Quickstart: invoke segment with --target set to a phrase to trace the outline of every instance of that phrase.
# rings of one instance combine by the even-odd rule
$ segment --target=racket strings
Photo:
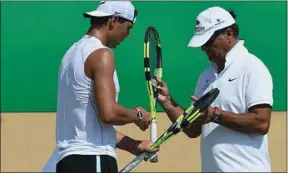
[[[156,49],[157,42],[155,34],[152,31],[149,36],[149,61],[150,73],[152,85],[153,90],[153,94],[155,102],[156,105],[158,94],[158,88],[157,90],[158,85],[157,80],[154,78],[159,77],[160,77],[160,73],[157,68],[157,63],[158,65],[157,58],[157,47]]]
[[[153,77],[158,76],[157,67],[157,56],[156,41],[155,37],[153,33],[150,33],[149,38],[149,57],[150,61],[149,59],[150,73],[151,77]]]

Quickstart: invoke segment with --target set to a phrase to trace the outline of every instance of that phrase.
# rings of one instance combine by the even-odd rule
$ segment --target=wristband
[[[216,123],[220,123],[222,120],[223,116],[219,108],[215,107],[214,110],[211,120]]]

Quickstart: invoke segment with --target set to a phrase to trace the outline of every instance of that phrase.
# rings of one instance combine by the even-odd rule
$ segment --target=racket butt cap
[[[154,155],[156,156],[153,156],[150,160],[151,163],[157,163],[158,161],[158,155]]]

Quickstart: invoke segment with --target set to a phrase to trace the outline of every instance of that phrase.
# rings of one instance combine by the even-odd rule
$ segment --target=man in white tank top
[[[118,173],[116,147],[136,155],[140,152],[145,151],[154,152],[159,149],[149,149],[150,140],[135,140],[115,130],[114,125],[120,126],[132,123],[136,124],[140,129],[144,131],[149,127],[150,121],[150,117],[149,113],[140,107],[133,109],[126,108],[117,103],[120,88],[115,67],[115,62],[113,53],[111,48],[116,48],[125,38],[129,36],[129,32],[136,20],[137,12],[130,1],[101,1],[97,9],[93,11],[85,13],[84,16],[90,19],[91,25],[86,35],[78,41],[72,45],[63,58],[58,75],[58,92],[56,126],[56,140],[57,146],[51,158],[45,166],[44,171],[51,166],[52,172],[56,168],[56,172],[63,172],[67,173],[74,172],[80,173],[87,172],[101,172],[105,173],[109,172]]]
[[[203,95],[213,88],[218,88],[221,92],[212,104],[194,124],[192,124],[184,131],[188,137],[195,138],[201,135],[201,150],[202,172],[271,172],[271,167],[268,146],[267,134],[269,130],[271,111],[273,104],[273,84],[270,72],[260,59],[250,53],[244,45],[244,41],[237,39],[239,32],[238,26],[235,22],[235,15],[233,11],[229,12],[220,7],[212,7],[203,11],[197,16],[195,28],[195,34],[188,45],[191,47],[200,47],[206,54],[212,65],[203,71],[198,80],[195,91],[195,96],[191,97],[195,101]],[[159,97],[159,100],[171,121],[175,121],[183,111],[171,97],[168,91],[168,87],[163,81],[159,81],[162,85]]]

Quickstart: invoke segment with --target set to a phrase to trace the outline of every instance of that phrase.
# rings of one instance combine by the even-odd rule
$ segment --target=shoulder
[[[263,76],[271,76],[270,72],[268,68],[260,58],[255,55],[251,53],[248,53],[246,57],[246,60],[244,60],[248,63],[246,63],[247,67],[247,70],[249,74],[253,73]]]
[[[88,57],[86,62],[89,68],[90,66],[94,72],[97,71],[103,70],[104,71],[114,71],[114,63],[115,65],[114,59],[114,55],[112,51],[110,49],[106,48],[101,48],[92,52]]]
[[[114,61],[114,55],[112,51],[108,48],[102,48],[95,50],[89,55],[87,59],[93,62],[101,62]]]

